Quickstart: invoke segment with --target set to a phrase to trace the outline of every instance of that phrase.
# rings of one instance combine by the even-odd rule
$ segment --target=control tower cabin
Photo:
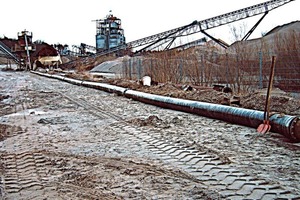
[[[99,52],[111,49],[122,45],[125,44],[125,40],[124,31],[121,27],[121,19],[118,18],[114,16],[110,13],[111,14],[107,15],[105,19],[95,20],[96,22],[96,48],[97,52]]]

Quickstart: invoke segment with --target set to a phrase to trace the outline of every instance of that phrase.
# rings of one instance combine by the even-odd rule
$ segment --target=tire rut
[[[190,145],[186,145],[179,143],[175,143],[156,137],[151,134],[144,132],[142,128],[136,127],[141,131],[132,131],[132,127],[130,126],[123,125],[122,128],[132,135],[141,140],[144,145],[156,155],[160,158],[159,159],[166,163],[180,168],[200,181],[210,189],[219,193],[223,198],[230,199],[300,199],[300,195],[286,189],[282,186],[274,182],[269,182],[261,178],[251,176],[235,167],[234,164],[229,164],[225,162],[218,156],[212,153],[208,153],[204,151],[200,151]]]
[[[112,118],[122,123],[114,128],[120,128],[127,133],[129,133],[130,137],[134,136],[137,139],[147,148],[159,157],[162,161],[180,168],[200,181],[210,189],[216,191],[225,198],[232,199],[300,199],[300,194],[295,194],[276,183],[271,183],[262,179],[248,175],[240,170],[236,169],[234,165],[228,164],[214,154],[200,151],[190,146],[186,146],[179,143],[173,143],[167,140],[152,135],[148,133],[143,133],[143,130],[128,123],[121,118],[108,111],[102,109],[90,104],[83,100],[74,98],[61,93],[62,96],[64,96],[70,100],[83,107],[91,113],[99,117],[104,116]]]
[[[236,168],[235,164],[229,164],[223,161],[218,155],[208,152],[199,150],[191,145],[187,145],[180,143],[175,143],[157,136],[155,133],[133,125],[129,123],[124,123],[123,119],[109,112],[80,99],[63,94],[59,92],[62,96],[84,108],[91,114],[101,118],[111,118],[118,121],[114,125],[114,129],[130,136],[128,139],[134,141],[152,152],[160,160],[168,165],[180,168],[196,179],[204,184],[209,189],[215,191],[227,199],[299,199],[300,195],[286,189],[282,186],[274,182],[269,182],[259,177],[251,176],[244,172]],[[5,153],[1,153],[1,159],[3,171],[1,176],[0,185],[1,197],[8,199],[22,199],[22,195],[32,199],[36,197],[51,193],[50,197],[59,197],[57,189],[61,192],[65,189],[70,192],[70,196],[74,195],[74,191],[78,190],[76,194],[84,196],[92,195],[99,196],[94,190],[85,190],[84,187],[80,190],[75,186],[71,184],[65,184],[64,186],[56,181],[52,181],[52,177],[63,176],[69,177],[68,170],[59,164],[64,162],[64,159],[50,159],[47,155],[42,152],[36,151],[37,152]]]
[[[2,165],[4,169],[3,171],[1,185],[2,191],[1,195],[7,199],[20,199],[24,198],[23,195],[27,196],[29,198],[34,196],[28,195],[34,191],[35,195],[45,193],[45,191],[51,189],[47,187],[47,182],[44,177],[47,177],[47,172],[50,167],[50,164],[46,157],[40,152],[24,152],[22,153],[11,154],[2,153],[1,158]]]

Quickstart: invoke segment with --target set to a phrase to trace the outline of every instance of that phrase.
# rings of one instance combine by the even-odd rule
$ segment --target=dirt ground
[[[177,111],[163,109],[93,89],[82,87],[35,75],[28,72],[0,71],[0,78],[0,178],[0,198],[5,199],[246,199],[269,199],[284,198],[297,199],[300,195],[299,181],[300,148],[298,144],[288,143],[280,135],[273,133],[261,136],[254,129]],[[152,86],[158,91],[169,92],[169,96],[184,97],[179,95],[193,96],[211,101],[218,101],[224,97],[222,93],[209,89],[185,91],[171,84]],[[273,105],[280,110],[294,114],[299,113],[299,101],[287,96],[277,98],[281,106]],[[246,96],[241,99],[242,105],[256,106],[255,99]],[[146,92],[149,88],[130,82],[134,86]],[[258,93],[253,95],[262,96]],[[125,86],[124,82],[120,85]]]

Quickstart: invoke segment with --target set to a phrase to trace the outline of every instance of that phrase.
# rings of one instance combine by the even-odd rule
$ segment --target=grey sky
[[[265,0],[211,0],[207,1],[195,0],[187,0],[183,1],[171,0],[95,0],[53,0],[49,1],[31,0],[2,0],[0,4],[2,8],[0,12],[1,21],[0,22],[0,37],[4,35],[11,38],[17,38],[17,33],[25,29],[29,31],[33,32],[33,40],[42,40],[50,44],[60,43],[70,45],[84,43],[95,46],[95,42],[96,24],[92,20],[104,18],[111,9],[113,14],[122,20],[122,26],[125,31],[126,41],[128,42],[188,24],[195,20],[202,20],[250,6],[267,1]],[[280,25],[293,21],[300,20],[300,1],[294,0],[294,1],[270,12],[255,32],[254,37],[259,37],[261,33],[268,31],[274,27]],[[209,30],[208,32],[218,38],[221,38],[230,43],[231,34],[229,24],[222,27]],[[247,25],[249,29],[261,16],[253,17],[252,18],[231,24],[231,26],[238,26],[242,23]]]

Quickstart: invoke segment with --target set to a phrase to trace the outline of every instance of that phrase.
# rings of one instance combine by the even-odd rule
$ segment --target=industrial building
[[[124,31],[121,26],[121,19],[118,18],[113,15],[110,10],[110,13],[104,19],[96,20],[96,46],[97,52],[99,52],[107,50],[124,45],[126,44],[125,40]]]

